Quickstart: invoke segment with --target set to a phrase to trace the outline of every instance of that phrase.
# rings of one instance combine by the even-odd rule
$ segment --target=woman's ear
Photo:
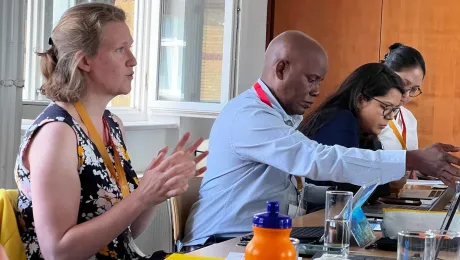
[[[90,72],[91,68],[88,61],[87,57],[82,51],[78,51],[75,55],[75,58],[78,62],[78,68],[81,70],[86,72]]]

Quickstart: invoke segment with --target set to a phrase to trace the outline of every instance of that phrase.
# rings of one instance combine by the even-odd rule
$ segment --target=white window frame
[[[226,103],[234,96],[234,92],[237,50],[237,40],[239,0],[225,0],[225,19],[224,38],[222,65],[221,96],[220,103],[190,102],[166,101],[157,100],[158,86],[158,67],[160,44],[160,38],[161,0],[135,0],[135,13],[133,37],[135,41],[133,48],[138,64],[135,68],[135,74],[131,94],[131,108],[111,107],[110,110],[119,116],[124,121],[146,121],[158,115],[162,116],[166,115],[208,118],[215,118]],[[28,0],[28,16],[27,46],[29,50],[33,49],[42,51],[48,48],[48,41],[49,35],[45,35],[45,19],[53,19],[53,28],[63,12],[75,4],[77,0]],[[28,52],[26,59],[26,85],[24,95],[24,103],[31,104],[36,103],[42,106],[48,101],[40,95],[37,90],[44,83],[39,70],[40,62],[34,52]],[[51,13],[49,8],[53,8],[53,16],[45,15]],[[107,0],[104,2],[114,2],[111,0]],[[32,22],[34,27],[30,26]]]
[[[48,37],[45,31],[49,31],[53,30],[47,26],[51,20],[53,22],[53,17],[51,14],[54,8],[51,0],[27,0],[27,12],[26,45],[27,53],[25,54],[26,58],[25,69],[25,85],[23,93],[23,100],[28,103],[35,102],[42,105],[44,102],[48,102],[39,94],[38,89],[43,83],[43,79],[40,70],[40,59],[35,53],[35,51],[42,51],[46,49],[48,44]],[[63,1],[60,3],[67,2],[68,1]]]
[[[220,103],[190,102],[164,101],[158,100],[158,54],[160,46],[160,14],[154,18],[157,26],[150,31],[151,39],[154,43],[150,50],[157,50],[149,59],[149,67],[155,67],[155,73],[149,76],[149,90],[154,90],[154,93],[149,93],[148,108],[149,112],[153,114],[187,116],[205,118],[215,118],[223,107],[234,95],[234,88],[236,65],[238,22],[239,1],[235,0],[225,0],[225,19],[224,24],[229,26],[224,26],[224,40],[222,62],[221,95]],[[155,0],[156,4],[155,9],[161,11],[160,0]],[[144,56],[136,56],[139,57],[146,57]]]

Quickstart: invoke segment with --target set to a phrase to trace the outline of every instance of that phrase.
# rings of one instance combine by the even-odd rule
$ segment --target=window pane
[[[131,33],[131,35],[133,35],[134,29],[134,18],[135,0],[116,0],[114,4],[118,7],[124,10],[126,14],[126,23],[127,23]],[[112,107],[131,107],[131,95],[129,94],[127,95],[121,95],[116,97],[110,102],[109,106]],[[133,80],[132,83],[134,82]],[[133,88],[133,83],[132,86]]]
[[[48,0],[39,2],[31,0],[28,0],[26,7],[24,10],[25,14],[24,47],[25,52],[24,59],[24,74],[25,84],[23,94],[23,100],[29,100],[34,101],[39,100],[50,101],[45,97],[39,94],[39,90],[45,80],[40,71],[40,59],[36,53],[45,51],[50,48],[48,42],[53,26],[53,0]]]
[[[158,100],[200,102],[220,103],[222,74],[222,64],[225,9],[225,0],[162,0],[161,27],[161,45],[159,55],[159,79]]]
[[[29,42],[28,36],[28,32],[27,28],[29,21],[32,18],[28,17],[29,14],[26,7],[24,10],[24,16],[25,20],[24,25],[25,25],[24,32],[24,57],[23,62],[24,66],[23,69],[23,73],[25,80],[25,86],[23,92],[23,100],[27,100],[30,99],[30,95],[28,92],[32,91],[33,92],[37,92],[36,87],[35,85],[32,89],[31,87],[27,85],[27,79],[29,76],[27,72],[28,67],[27,60],[27,54],[28,56],[30,50],[28,50],[27,46],[28,40]],[[29,0],[26,0],[26,6],[28,5],[27,4]],[[39,88],[38,86],[37,89]]]

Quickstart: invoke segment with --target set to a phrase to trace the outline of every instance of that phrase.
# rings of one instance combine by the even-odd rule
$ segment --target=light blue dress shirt
[[[267,201],[271,200],[280,202],[280,213],[287,214],[289,202],[297,200],[296,188],[290,177],[291,174],[317,180],[327,180],[362,185],[378,178],[384,183],[401,179],[405,173],[405,151],[374,151],[336,146],[326,146],[309,139],[296,129],[302,119],[301,115],[289,116],[283,109],[265,84],[259,79],[259,83],[271,102],[273,108],[262,102],[253,87],[232,100],[222,109],[211,130],[209,144],[208,169],[204,175],[198,200],[192,207],[185,228],[183,245],[202,245],[211,235],[236,236],[252,231],[252,218],[254,214],[265,211]]]

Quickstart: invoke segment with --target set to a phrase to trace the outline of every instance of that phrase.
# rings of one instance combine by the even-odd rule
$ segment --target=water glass
[[[397,258],[399,260],[430,260],[434,259],[436,248],[436,238],[435,234],[426,232],[410,231],[403,231],[398,233]]]
[[[425,233],[434,235],[436,239],[435,257],[434,259],[452,260],[456,259],[460,259],[460,232],[452,231],[448,231],[430,230]]]
[[[297,260],[299,257],[299,248],[300,240],[296,238],[292,238],[291,236],[290,240],[296,251],[296,257],[295,259]]]
[[[350,227],[352,207],[352,203],[353,193],[346,191],[326,191],[325,216],[325,223],[324,246],[327,252],[326,255],[328,258],[334,256],[341,258],[346,258],[348,255],[350,243]]]

